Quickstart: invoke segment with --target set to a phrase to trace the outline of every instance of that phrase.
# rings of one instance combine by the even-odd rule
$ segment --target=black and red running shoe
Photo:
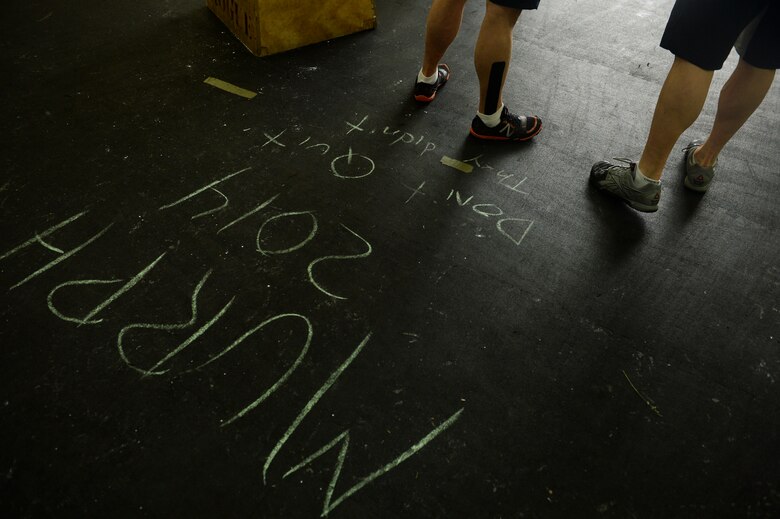
[[[437,79],[435,83],[431,84],[420,82],[416,82],[414,89],[414,97],[416,101],[427,103],[433,101],[439,89],[445,85],[449,78],[450,74],[449,67],[445,64],[440,64],[437,68]]]
[[[470,130],[472,136],[480,139],[502,141],[525,141],[529,140],[538,134],[542,128],[542,122],[540,118],[536,116],[520,116],[510,113],[505,105],[501,114],[500,123],[494,127],[489,127],[477,116],[474,117]]]

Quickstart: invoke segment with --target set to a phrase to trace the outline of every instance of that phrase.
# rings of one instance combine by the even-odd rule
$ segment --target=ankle
[[[503,102],[494,113],[490,114],[485,114],[479,111],[477,112],[477,116],[481,119],[484,124],[489,127],[495,127],[500,123],[503,110],[504,107]]]
[[[417,81],[419,83],[435,84],[438,78],[438,66],[430,75],[426,75],[424,69],[422,69],[418,72]]]
[[[661,184],[660,179],[657,179],[649,177],[644,173],[638,165],[636,165],[635,168],[634,182],[635,186],[639,187],[643,187],[649,184],[659,185]]]
[[[710,152],[708,153],[704,145],[703,145],[693,150],[692,155],[694,163],[701,167],[708,168],[713,167],[717,162],[717,154]]]
[[[640,161],[636,166],[636,170],[642,174],[646,178],[651,181],[660,182],[662,176],[663,170],[662,168],[652,167],[640,160]]]
[[[424,63],[420,70],[420,74],[424,76],[429,77],[434,76],[438,74],[438,68],[439,64],[437,63],[431,65]]]

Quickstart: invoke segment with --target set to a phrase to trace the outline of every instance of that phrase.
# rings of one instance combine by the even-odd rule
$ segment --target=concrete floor
[[[615,156],[638,157],[671,56],[658,46],[672,0],[543,0],[539,10],[522,14],[504,100],[515,110],[540,114],[546,126],[535,142],[515,147],[476,142],[467,137],[478,90],[471,60],[483,4],[469,3],[461,34],[446,57],[454,76],[432,105],[420,108],[409,98],[420,58],[427,2],[377,0],[378,29],[270,57],[256,58],[198,1],[27,1],[3,7],[3,136],[0,184],[0,411],[2,419],[0,514],[6,517],[342,517],[346,518],[777,517],[780,500],[778,379],[780,375],[780,250],[777,197],[780,192],[780,86],[776,82],[763,105],[725,149],[714,186],[702,197],[682,188],[680,152],[669,161],[659,213],[644,216],[591,190],[586,180],[592,162]],[[714,117],[718,91],[737,62],[735,53],[717,75],[701,117],[681,138],[678,148],[706,132]],[[251,101],[203,83],[210,76],[258,93]],[[471,164],[470,174],[442,164],[443,156]]]

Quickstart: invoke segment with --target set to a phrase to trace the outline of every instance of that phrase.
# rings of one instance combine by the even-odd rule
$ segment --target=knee
[[[502,27],[512,29],[516,24],[522,11],[519,9],[515,9],[499,5],[487,0],[485,17],[483,23],[483,24],[493,26],[497,28]]]
[[[735,70],[736,73],[744,74],[753,78],[767,79],[771,82],[774,78],[776,71],[775,69],[763,68],[753,65],[745,60],[744,58],[740,57],[737,67]]]

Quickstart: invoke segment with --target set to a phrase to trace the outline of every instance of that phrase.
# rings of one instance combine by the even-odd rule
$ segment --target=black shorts
[[[487,0],[494,4],[499,5],[506,7],[520,10],[524,10],[537,9],[540,2],[540,0]]]
[[[661,46],[677,56],[706,70],[717,70],[721,68],[735,43],[740,56],[749,64],[759,68],[772,69],[780,68],[780,0],[677,0],[674,6],[661,41]]]

